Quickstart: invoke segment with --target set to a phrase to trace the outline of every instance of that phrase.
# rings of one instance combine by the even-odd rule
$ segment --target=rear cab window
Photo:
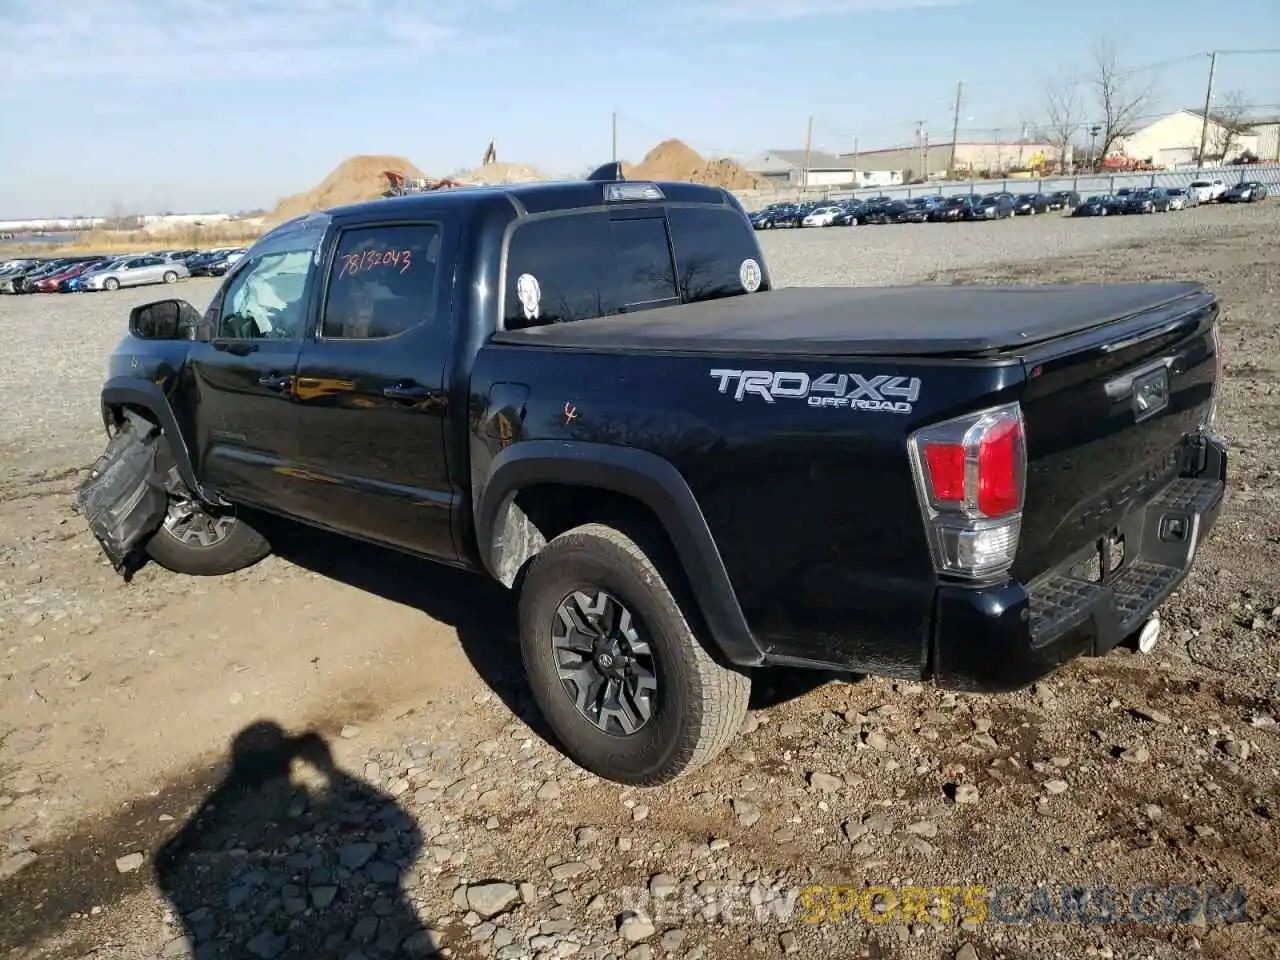
[[[770,288],[752,229],[744,216],[733,208],[709,205],[668,207],[637,210],[623,217],[595,211],[531,218],[515,227],[508,246],[502,326],[512,330],[737,295]]]
[[[732,208],[708,206],[671,207],[668,211],[668,220],[675,254],[680,295],[684,303],[722,298],[770,288],[770,281],[750,225]]]

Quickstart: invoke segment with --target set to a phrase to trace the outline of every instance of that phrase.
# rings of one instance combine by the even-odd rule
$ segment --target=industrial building
[[[850,188],[891,186],[903,183],[903,171],[879,167],[871,170],[865,163],[856,167],[848,159],[821,151],[800,150],[768,150],[743,164],[748,171],[767,180],[775,187],[845,187]]]
[[[767,150],[743,164],[748,171],[764,178],[777,186],[803,187],[851,186],[854,182],[854,169],[848,162],[834,155],[820,151],[809,151],[806,177],[806,150]]]
[[[1043,142],[993,141],[956,141],[912,146],[864,151],[841,155],[842,161],[859,169],[896,169],[904,171],[907,180],[941,179],[949,169],[971,174],[994,173],[1006,170],[1019,169],[1058,160],[1059,150],[1055,145]],[[1068,150],[1067,162],[1072,161]]]
[[[1226,157],[1221,156],[1221,148],[1227,140],[1228,121],[1211,113],[1206,127],[1203,111],[1183,109],[1171,113],[1143,127],[1127,137],[1117,140],[1111,149],[1110,154],[1150,163],[1154,167],[1170,169],[1197,164],[1202,134],[1205,133],[1205,162],[1222,160],[1229,161],[1247,152],[1265,159],[1270,158],[1264,150],[1260,153],[1260,135],[1252,128],[1231,134]]]
[[[1275,162],[1280,163],[1280,117],[1271,117],[1252,122],[1250,129],[1257,138],[1257,145],[1255,154],[1261,162]]]

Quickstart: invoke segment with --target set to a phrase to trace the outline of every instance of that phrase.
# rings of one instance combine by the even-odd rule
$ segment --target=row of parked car
[[[1180,210],[1206,203],[1250,203],[1265,199],[1271,194],[1266,184],[1256,181],[1244,181],[1228,188],[1219,181],[1196,181],[1188,189],[1155,187],[1139,189],[1122,188],[1115,193],[1092,196],[1075,208],[1073,216],[1097,216],[1156,213]]]
[[[245,247],[228,247],[209,251],[187,250],[169,250],[120,256],[90,255],[14,259],[0,262],[0,292],[13,294],[34,293],[113,291],[121,288],[161,283],[171,283],[194,276],[221,276],[247,252]]]
[[[1229,188],[1219,180],[1195,181],[1186,188],[1123,188],[1114,193],[1083,198],[1074,189],[1048,193],[1016,193],[1004,191],[983,195],[927,196],[902,199],[880,196],[871,198],[772,204],[749,215],[755,229],[843,226],[869,224],[942,222],[998,220],[1063,210],[1073,216],[1104,216],[1110,214],[1140,214],[1181,210],[1208,202],[1254,202],[1270,195],[1267,186],[1257,181],[1243,181]]]

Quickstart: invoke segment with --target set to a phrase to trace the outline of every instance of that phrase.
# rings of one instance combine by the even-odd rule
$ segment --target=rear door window
[[[383,339],[397,336],[433,319],[437,298],[437,277],[440,257],[441,233],[437,223],[361,227],[345,230],[339,238],[331,271],[324,311],[322,336],[327,339]]]

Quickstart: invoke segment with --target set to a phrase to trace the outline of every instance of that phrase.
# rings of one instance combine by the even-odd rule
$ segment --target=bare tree
[[[1046,81],[1044,90],[1048,140],[1058,151],[1059,170],[1066,172],[1067,156],[1074,138],[1084,119],[1084,107],[1079,78],[1071,71],[1063,70]]]
[[[1244,119],[1248,109],[1244,95],[1239,91],[1232,91],[1224,95],[1218,106],[1211,111],[1209,119],[1211,133],[1210,148],[1212,156],[1224,162],[1243,134],[1247,132],[1248,126]]]
[[[1111,41],[1105,39],[1095,44],[1092,84],[1098,110],[1100,131],[1097,156],[1105,158],[1116,142],[1133,134],[1139,127],[1143,115],[1153,99],[1154,81],[1138,82],[1131,71],[1123,70]]]

